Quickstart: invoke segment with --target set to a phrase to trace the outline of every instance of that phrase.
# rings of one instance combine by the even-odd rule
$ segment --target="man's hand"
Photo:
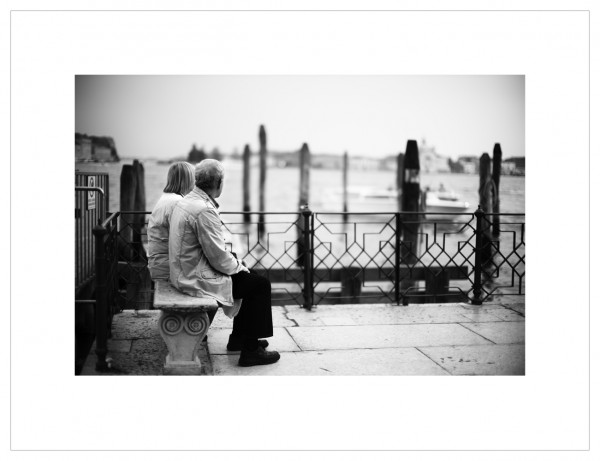
[[[241,260],[240,263],[241,263],[240,270],[241,268],[240,272],[244,271],[245,272],[250,273],[250,271],[247,266],[245,262],[246,261]]]

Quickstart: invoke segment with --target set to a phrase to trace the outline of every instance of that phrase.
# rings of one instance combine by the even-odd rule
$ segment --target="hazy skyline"
[[[120,157],[167,158],[187,155],[193,143],[209,152],[215,147],[224,153],[241,152],[247,143],[255,153],[258,149],[258,125],[265,124],[269,150],[296,151],[305,141],[313,153],[349,154],[379,157],[404,151],[407,139],[426,140],[439,154],[455,158],[461,155],[480,155],[484,152],[492,153],[495,142],[501,143],[504,158],[525,155],[525,76],[75,76],[75,132],[114,137]]]

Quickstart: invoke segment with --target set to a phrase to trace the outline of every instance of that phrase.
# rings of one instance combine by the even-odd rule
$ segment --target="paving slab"
[[[502,318],[495,314],[495,311],[486,311],[481,309],[476,311],[466,311],[461,314],[465,320],[461,321],[460,319],[457,323],[463,323],[467,322],[471,323],[496,322],[502,322],[503,320]]]
[[[525,344],[525,322],[494,322],[492,323],[475,323],[461,324],[466,328],[473,331],[496,344]]]
[[[476,333],[457,324],[415,324],[413,325],[376,325],[354,326],[304,327],[289,328],[288,331],[298,346],[303,350],[320,350],[372,348],[409,347],[432,346],[476,344],[489,344],[490,342]]]
[[[130,339],[112,339],[108,341],[107,348],[108,352],[124,352],[126,353],[131,351],[134,340]]]
[[[239,352],[233,352],[227,351],[226,346],[232,329],[214,329],[210,328],[208,336],[208,344],[210,355],[220,355],[224,354],[239,355]],[[289,352],[294,351],[301,351],[288,332],[286,328],[278,328],[274,327],[273,331],[274,335],[270,338],[266,338],[269,343],[268,350],[275,350],[280,352],[285,351]]]
[[[471,321],[499,321],[500,319],[489,313],[484,316],[482,309],[466,309],[459,305],[426,304],[417,306],[375,305],[320,306],[310,311],[299,308],[289,307],[287,317],[293,320],[300,326],[349,325],[408,324],[423,323],[457,323]]]
[[[525,345],[473,345],[471,346],[429,347],[419,348],[420,351],[453,375],[525,375]]]
[[[263,366],[245,367],[237,367],[237,356],[212,356],[214,375],[259,376],[269,375],[286,376],[349,376],[372,375],[386,376],[397,375],[448,375],[448,372],[426,356],[414,348],[389,348],[381,349],[341,350],[322,352],[317,351],[282,353],[281,358],[277,363]]]
[[[525,320],[524,315],[510,309],[498,309],[491,311],[487,311],[492,315],[497,317],[503,321],[511,321],[522,322]]]
[[[124,339],[151,338],[158,332],[158,319],[160,314],[160,310],[145,310],[135,311],[127,310],[113,315],[112,330],[113,339]]]

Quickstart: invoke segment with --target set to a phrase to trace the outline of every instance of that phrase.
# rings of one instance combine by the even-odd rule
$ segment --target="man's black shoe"
[[[266,351],[260,346],[253,350],[242,349],[239,360],[238,365],[245,367],[258,365],[262,365],[271,364],[277,362],[280,358],[280,354],[275,351]]]
[[[230,334],[229,339],[227,346],[227,351],[241,351],[243,347],[243,338],[237,337]],[[263,339],[258,339],[258,345],[263,348],[266,349],[269,345],[268,341]]]

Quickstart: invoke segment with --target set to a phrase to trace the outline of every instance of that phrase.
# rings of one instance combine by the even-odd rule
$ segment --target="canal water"
[[[293,212],[297,210],[299,197],[299,168],[274,168],[267,169],[265,193],[266,211],[277,212]],[[475,174],[421,173],[421,187],[437,189],[442,183],[446,189],[455,191],[463,200],[469,202],[475,212],[478,199],[479,176]],[[242,211],[242,161],[225,161],[226,172],[223,196],[219,200],[221,211]],[[502,213],[525,213],[525,176],[500,176],[500,197]],[[154,161],[142,161],[145,170],[146,208],[150,212],[160,196],[165,185],[169,165],[158,164]],[[349,170],[349,187],[371,187],[381,189],[393,188],[395,181],[395,170]],[[119,207],[119,181],[122,164],[132,162],[103,163],[76,163],[76,170],[83,172],[105,172],[109,174],[110,188],[110,211],[117,211]],[[309,204],[314,211],[321,211],[318,206],[313,206],[311,202],[319,202],[318,196],[328,190],[342,188],[342,172],[338,170],[314,169],[311,172],[311,199]],[[258,168],[252,168],[251,173],[251,203],[252,211],[258,211]],[[342,211],[342,203],[337,205]]]

